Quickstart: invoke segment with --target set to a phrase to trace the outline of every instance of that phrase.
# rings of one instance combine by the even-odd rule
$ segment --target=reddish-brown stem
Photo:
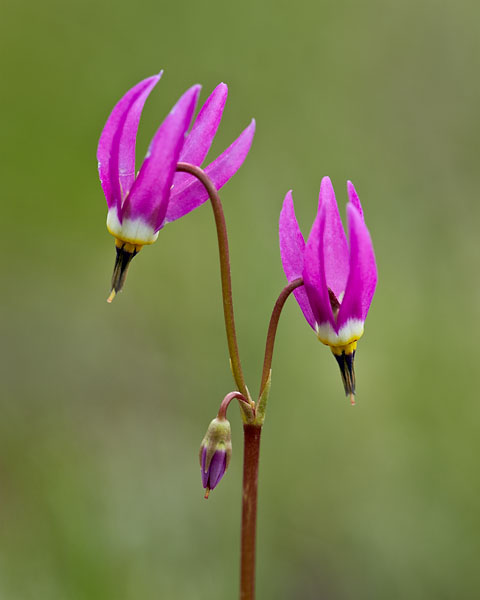
[[[189,173],[198,179],[203,185],[208,192],[214,214],[218,241],[224,314],[226,332],[232,371],[236,384],[243,395],[248,398],[249,396],[244,378],[240,360],[235,326],[233,304],[228,241],[227,230],[222,205],[217,191],[214,184],[208,176],[200,167],[187,163],[179,162],[176,167],[176,171]]]
[[[240,600],[255,600],[255,561],[256,539],[257,497],[260,439],[262,430],[261,426],[244,424],[244,456],[243,479],[242,514],[241,545],[241,563]]]
[[[290,294],[304,283],[302,278],[298,278],[291,282],[283,289],[278,298],[273,309],[268,329],[265,349],[265,353],[259,397],[261,397],[269,378],[273,356],[275,340],[279,319],[284,305]]]
[[[217,416],[217,418],[222,420],[226,419],[226,415],[228,407],[231,401],[236,398],[242,403],[245,403],[250,408],[250,402],[238,391],[234,391],[226,395],[221,404]]]

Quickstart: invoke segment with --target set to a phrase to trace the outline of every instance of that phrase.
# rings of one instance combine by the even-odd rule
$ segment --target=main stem
[[[214,184],[208,176],[200,167],[187,163],[179,162],[176,167],[176,171],[189,173],[195,177],[201,182],[208,192],[214,214],[217,233],[220,263],[222,291],[225,325],[232,371],[236,383],[241,393],[248,399],[249,395],[245,382],[240,360],[235,326],[233,305],[228,238],[226,224],[222,206],[219,196]]]
[[[240,600],[255,600],[255,565],[256,543],[257,500],[258,482],[259,454],[262,427],[257,425],[244,424],[244,455],[243,478],[242,517],[241,540],[241,566],[240,589]]]
[[[244,424],[244,456],[243,479],[242,512],[240,600],[255,600],[255,570],[258,479],[260,443],[264,413],[256,424]],[[298,278],[287,285],[280,294],[273,309],[269,325],[266,342],[264,363],[259,397],[261,398],[269,379],[273,355],[275,339],[281,312],[287,299],[293,290],[303,285],[303,278]],[[262,408],[260,400],[257,404],[257,408]]]

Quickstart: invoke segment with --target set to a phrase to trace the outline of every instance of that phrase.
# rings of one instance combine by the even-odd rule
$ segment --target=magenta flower
[[[346,394],[354,401],[355,388],[354,357],[358,339],[363,335],[364,324],[376,286],[377,272],[374,253],[370,235],[364,221],[362,207],[352,182],[347,183],[348,196],[347,215],[350,245],[348,245],[339,214],[331,181],[325,176],[321,183],[317,215],[306,245],[296,220],[291,191],[286,195],[280,217],[280,246],[282,262],[288,281],[303,277],[305,286],[295,289],[294,294],[307,321],[315,331],[320,341],[330,347],[340,367]]]
[[[200,90],[199,84],[184,92],[156,133],[138,173],[135,169],[135,148],[137,129],[145,101],[163,73],[142,81],[127,92],[115,106],[107,121],[100,137],[97,153],[99,175],[108,206],[107,228],[116,239],[117,257],[112,282],[112,291],[109,300],[122,288],[129,263],[142,247],[156,241],[159,231],[164,225],[185,215],[196,208],[208,199],[208,195],[199,181],[187,174],[174,172],[179,160],[200,166],[211,146],[221,119],[228,91],[227,86],[222,83],[216,87],[200,111],[189,134],[185,136],[192,119]],[[219,190],[241,166],[250,148],[255,129],[254,120],[234,142],[205,169]]]

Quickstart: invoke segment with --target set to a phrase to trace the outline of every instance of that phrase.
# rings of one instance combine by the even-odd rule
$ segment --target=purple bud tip
[[[202,447],[202,461],[201,465],[202,477],[202,482],[203,486],[206,490],[205,498],[208,498],[209,492],[215,488],[222,478],[226,470],[227,464],[227,452],[224,450],[216,450],[207,468],[206,467],[207,447]]]

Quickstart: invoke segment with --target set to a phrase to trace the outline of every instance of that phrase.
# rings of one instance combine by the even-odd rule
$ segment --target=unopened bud
[[[214,489],[221,479],[228,467],[232,451],[231,436],[231,430],[229,421],[225,419],[220,419],[217,417],[210,423],[200,448],[200,461],[202,477],[202,484],[206,491],[205,498],[208,498],[209,492]]]

